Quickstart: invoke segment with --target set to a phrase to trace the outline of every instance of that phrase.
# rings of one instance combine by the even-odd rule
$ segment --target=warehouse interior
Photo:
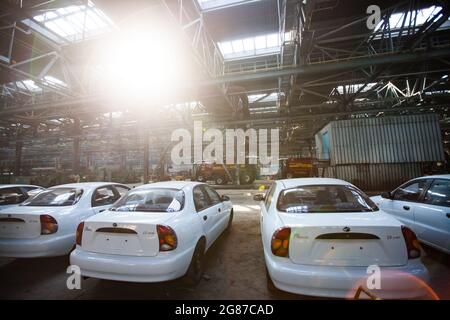
[[[7,0],[0,3],[0,184],[24,183],[48,187],[71,182],[110,181],[132,185],[164,180],[202,180],[218,187],[221,193],[234,195],[243,211],[239,221],[251,231],[250,235],[259,250],[257,204],[245,198],[267,188],[274,179],[295,177],[289,170],[289,158],[308,168],[307,176],[339,178],[350,182],[371,195],[392,190],[410,179],[426,175],[448,173],[450,166],[450,3],[442,0],[370,0],[154,0]],[[248,178],[240,176],[242,168],[232,172],[223,164],[223,176],[200,177],[201,163],[177,165],[170,161],[172,147],[171,134],[177,128],[192,128],[199,120],[205,129],[279,129],[279,164],[253,167]],[[208,259],[212,272],[203,284],[204,293],[156,285],[150,294],[143,285],[129,285],[125,290],[133,297],[207,298],[213,295],[228,298],[298,298],[289,294],[269,295],[255,279],[263,278],[263,257],[255,254],[244,266],[226,242],[219,244]],[[27,265],[19,260],[1,263],[4,287],[1,297],[36,298],[54,298],[58,279],[64,278],[65,259],[44,261],[60,273],[57,279],[44,270],[43,279],[48,278],[48,288],[37,289],[33,280],[26,276]],[[433,252],[427,259],[436,272],[433,277],[439,297],[450,299],[449,256]],[[62,298],[122,298],[116,283],[90,283],[79,297],[74,292],[60,293]],[[375,4],[380,8],[380,19],[370,28],[368,7]],[[19,285],[6,274],[13,271],[22,275]],[[237,231],[230,243],[236,245],[245,236]],[[253,281],[239,278],[241,273],[252,273]],[[227,265],[238,278],[230,283]],[[220,251],[227,251],[232,256],[222,261]],[[34,268],[39,269],[40,262],[33,261]]]

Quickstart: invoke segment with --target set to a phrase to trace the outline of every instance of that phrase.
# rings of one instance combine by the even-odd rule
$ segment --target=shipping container
[[[365,191],[376,190],[390,190],[410,179],[423,175],[433,163],[439,163],[444,161],[444,154],[441,134],[438,117],[434,114],[427,114],[423,115],[393,116],[374,118],[369,118],[335,121],[331,122],[318,132],[315,137],[317,157],[321,160],[329,160],[329,167],[323,171],[323,176],[337,178],[349,181]]]
[[[357,164],[408,163],[444,161],[444,154],[439,122],[436,114],[427,114],[423,115],[393,116],[384,117],[368,118],[334,121],[330,123],[317,133],[315,137],[318,159],[329,159],[331,165]]]

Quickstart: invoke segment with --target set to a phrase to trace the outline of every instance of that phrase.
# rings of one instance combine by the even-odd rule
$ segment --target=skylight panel
[[[246,38],[248,39],[244,39],[243,42],[244,50],[247,51],[253,51],[255,48],[254,38]]]
[[[260,0],[197,0],[197,1],[199,5],[202,10],[208,10],[220,8],[225,8],[229,6],[241,4],[248,2],[253,2],[258,1]]]
[[[248,58],[254,56],[267,55],[271,55],[276,54],[280,52],[280,46],[281,40],[278,33],[271,33],[273,34],[262,35],[250,38],[238,39],[230,41],[219,42],[219,47],[224,58],[227,59],[233,59]]]
[[[225,42],[223,42],[219,43],[219,47],[223,55],[227,55],[232,53],[233,51],[233,49],[231,45],[231,42],[227,41]]]
[[[236,41],[232,41],[232,43],[233,51],[236,53],[245,51],[244,50],[243,41],[241,40],[234,40]]]
[[[256,94],[248,95],[248,97],[249,103],[253,103],[258,100],[260,101],[258,102],[270,102],[277,101],[278,99],[278,94],[275,92],[272,93],[266,96],[267,95],[262,93],[260,94]],[[259,100],[260,99],[262,100]]]
[[[279,37],[278,34],[271,34],[267,36],[267,47],[269,48],[276,47],[280,45],[279,41]]]
[[[259,37],[255,37],[255,48],[258,49],[262,49],[266,48],[266,37],[264,36],[257,36]]]
[[[43,90],[38,86],[37,86],[33,80],[29,79],[27,80],[25,80],[17,82],[17,86],[22,89],[28,90],[32,92],[39,92]]]
[[[349,85],[345,85],[345,92],[348,93],[353,93],[357,92],[360,88],[364,86],[364,84],[351,84]],[[376,83],[369,83],[360,91],[362,92],[366,92],[370,90],[375,86],[378,84]],[[337,87],[337,91],[341,94],[345,93],[344,92],[344,86],[341,85]]]
[[[416,21],[415,24],[416,27],[423,25],[429,18],[435,16],[442,8],[439,6],[434,6],[426,8],[418,10],[416,15],[416,11],[411,11],[392,14],[389,18],[389,25],[392,30],[401,29],[404,21],[404,28],[411,27],[414,20]],[[385,20],[381,20],[377,25],[374,30],[375,32],[379,31],[382,27]],[[400,33],[395,32],[390,35],[396,37]]]
[[[112,22],[102,11],[95,7],[93,3],[89,1],[87,5],[71,5],[63,8],[59,8],[52,11],[48,11],[34,17],[35,20],[42,23],[46,27],[58,35],[70,41],[76,41],[83,40],[83,37],[91,37],[103,32],[111,31],[113,26]],[[26,18],[23,22],[33,28],[55,41],[60,42],[62,41],[55,40],[55,36],[45,32],[41,27],[36,25],[32,20]]]
[[[45,82],[49,83],[50,84],[59,85],[57,86],[67,87],[67,84],[59,79],[52,76],[45,76],[44,78]]]

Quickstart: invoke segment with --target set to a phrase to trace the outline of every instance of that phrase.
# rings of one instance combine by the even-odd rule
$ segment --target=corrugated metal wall
[[[327,168],[324,176],[328,177],[341,179],[349,182],[355,185],[365,191],[383,191],[392,190],[401,184],[411,179],[422,175],[422,164],[418,163],[405,163],[403,164],[362,164],[340,165]]]
[[[346,120],[331,122],[329,127],[325,127],[330,135],[330,155],[331,165],[354,164],[397,163],[405,163],[435,161],[443,161],[444,155],[441,134],[438,119],[435,114],[395,116]],[[324,134],[323,129],[318,134]]]

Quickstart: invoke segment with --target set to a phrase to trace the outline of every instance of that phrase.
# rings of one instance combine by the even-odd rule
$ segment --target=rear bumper
[[[70,264],[80,266],[82,276],[118,281],[135,282],[160,282],[172,280],[181,277],[186,273],[192,258],[195,247],[179,252],[160,252],[158,255],[151,257],[114,255],[90,252],[85,251],[78,247],[70,254]]]
[[[30,239],[14,239],[0,238],[0,257],[25,258],[60,256],[68,254],[75,244],[75,235],[58,235],[57,233],[52,235],[42,235],[36,238]]]
[[[432,298],[427,285],[429,278],[428,272],[424,265],[418,259],[409,261],[407,265],[399,267],[381,267],[380,270],[381,279],[380,284],[380,289],[368,289],[368,277],[373,280],[373,276],[366,267],[346,267],[324,266],[314,266],[294,264],[289,259],[277,257],[265,253],[266,265],[271,278],[274,284],[278,289],[289,292],[304,295],[341,298],[353,298],[357,290],[360,286],[368,290],[376,296],[383,299],[397,299]],[[363,292],[360,298],[368,298]],[[369,281],[369,285],[375,283]]]

